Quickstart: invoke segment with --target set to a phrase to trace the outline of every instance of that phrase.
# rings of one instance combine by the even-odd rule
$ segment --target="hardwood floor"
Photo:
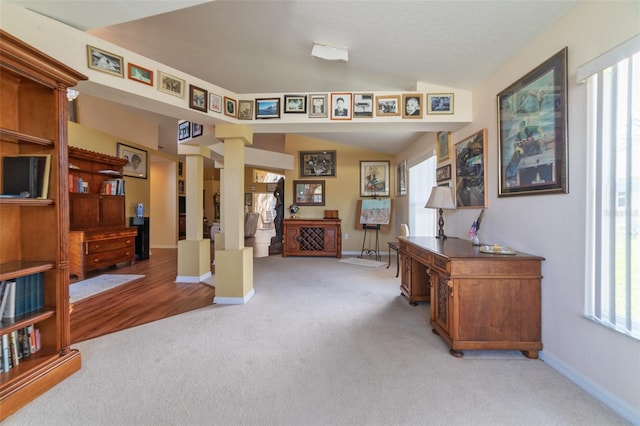
[[[70,323],[72,343],[75,343],[204,307],[212,304],[215,294],[215,288],[201,283],[176,283],[177,269],[177,249],[161,249],[153,248],[149,259],[135,262],[133,266],[122,266],[87,274],[87,278],[105,273],[146,275],[144,279],[120,286],[90,298],[76,302],[71,306]],[[268,244],[274,231],[258,231],[255,237],[245,239],[245,245],[254,247],[254,257],[268,256]],[[211,249],[213,261],[213,243]]]

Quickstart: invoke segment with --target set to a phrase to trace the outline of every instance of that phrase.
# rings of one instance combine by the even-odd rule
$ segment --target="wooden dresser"
[[[75,147],[68,147],[69,165],[69,202],[70,232],[69,237],[70,275],[75,276],[80,280],[84,279],[87,272],[126,262],[132,265],[135,259],[135,241],[138,227],[126,227],[124,184],[122,172],[126,160],[120,158]],[[78,182],[84,183],[85,190],[81,191]]]
[[[514,255],[488,254],[482,253],[467,240],[449,238],[443,241],[430,237],[398,237],[402,267],[401,292],[412,302],[430,300],[430,322],[433,332],[441,336],[450,347],[451,355],[462,356],[462,350],[520,350],[528,358],[537,358],[542,347],[541,336],[541,263],[545,258],[518,252]]]
[[[283,219],[283,237],[284,241],[282,254],[284,258],[290,255],[295,256],[330,256],[341,257],[341,219]]]

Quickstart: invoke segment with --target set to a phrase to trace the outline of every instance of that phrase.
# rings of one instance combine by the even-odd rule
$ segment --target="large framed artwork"
[[[300,178],[311,177],[336,177],[336,151],[301,151],[299,155]]]
[[[293,180],[293,186],[294,193],[293,196],[293,203],[302,206],[325,206],[325,180]]]
[[[360,161],[360,196],[377,196],[388,197],[390,194],[390,161]]]
[[[147,166],[148,160],[147,151],[117,142],[117,157],[129,161],[123,167],[123,175],[138,178],[147,179]]]
[[[497,95],[499,151],[499,197],[568,192],[567,170],[567,49],[566,47]]]
[[[487,207],[487,194],[485,188],[486,177],[487,149],[487,129],[483,129],[455,144],[455,156],[456,204],[457,208],[478,208]],[[447,172],[442,169],[442,176]]]

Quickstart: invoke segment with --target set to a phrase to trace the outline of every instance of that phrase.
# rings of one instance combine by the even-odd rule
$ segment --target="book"
[[[27,332],[29,340],[30,350],[31,354],[37,352],[36,343],[36,341],[35,328],[33,324],[27,326]]]
[[[5,290],[6,290],[8,281],[4,280],[0,281],[0,319],[2,318],[3,310],[4,312],[4,307],[6,303],[6,299],[4,298]]]
[[[0,349],[2,352],[3,357],[2,361],[3,363],[2,368],[3,372],[8,372],[10,368],[9,342],[8,335],[6,334],[1,336],[1,339],[0,344],[1,344]]]
[[[14,367],[19,365],[19,360],[21,357],[21,353],[18,352],[18,339],[17,330],[15,330],[9,334],[9,354],[11,358],[11,366]]]
[[[2,302],[4,306],[2,315],[2,319],[11,319],[15,318],[15,301],[16,281],[8,281],[3,298],[3,302]]]

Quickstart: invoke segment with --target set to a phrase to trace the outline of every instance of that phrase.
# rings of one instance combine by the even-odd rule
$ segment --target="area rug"
[[[340,261],[338,262],[352,264],[361,266],[370,267],[376,267],[385,266],[388,264],[385,262],[377,261],[368,259],[358,258],[346,258],[339,260]]]
[[[105,274],[88,279],[70,284],[69,288],[70,300],[70,304],[125,284],[144,278],[144,275]]]

